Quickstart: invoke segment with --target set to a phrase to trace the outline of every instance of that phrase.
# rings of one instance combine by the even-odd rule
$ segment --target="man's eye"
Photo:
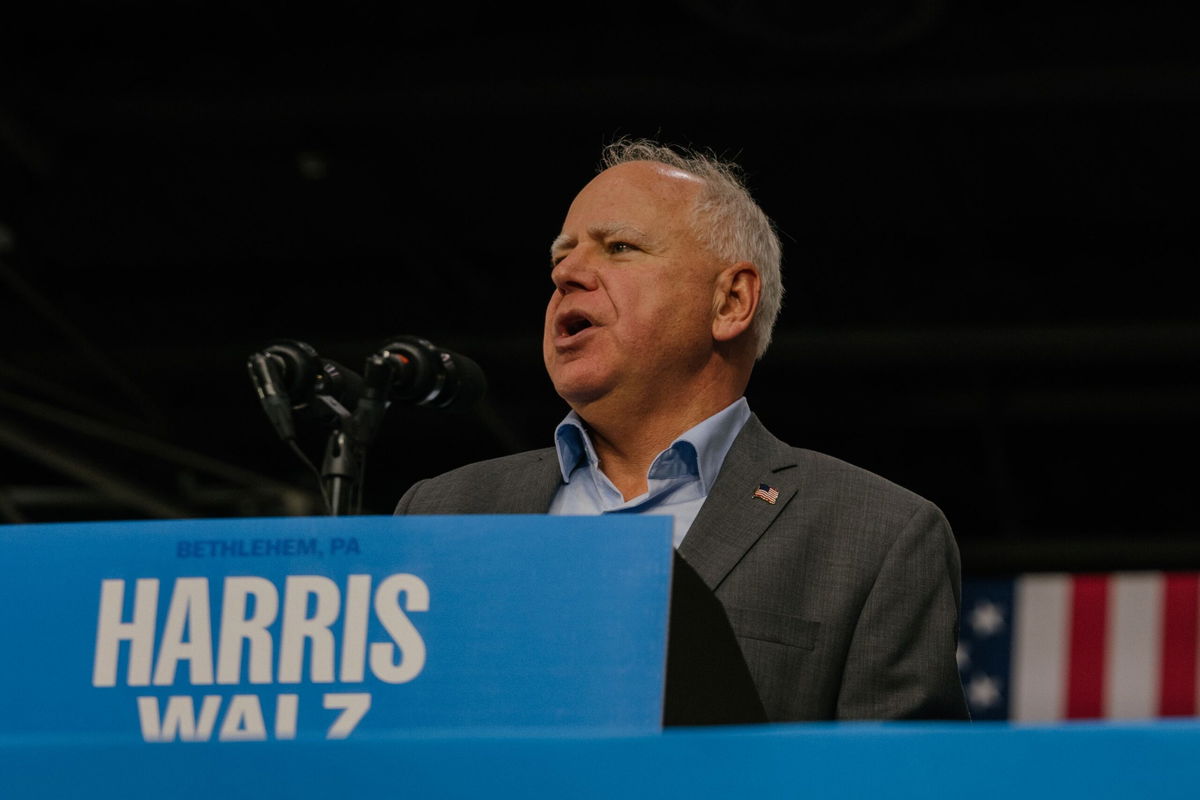
[[[608,248],[610,253],[620,253],[634,251],[638,249],[635,246],[626,242],[617,241],[609,244]]]

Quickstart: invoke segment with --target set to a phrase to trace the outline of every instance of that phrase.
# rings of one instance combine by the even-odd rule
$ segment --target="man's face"
[[[620,164],[598,175],[576,196],[552,249],[554,290],[546,311],[543,346],[545,365],[558,393],[575,409],[607,397],[624,397],[636,404],[679,395],[684,381],[706,363],[711,354],[715,282],[721,265],[696,238],[689,225],[691,210],[701,184],[697,178],[649,161]]]

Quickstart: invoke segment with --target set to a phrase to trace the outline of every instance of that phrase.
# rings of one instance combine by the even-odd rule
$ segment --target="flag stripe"
[[[1161,689],[1158,712],[1162,716],[1190,716],[1196,714],[1197,676],[1198,600],[1200,596],[1200,573],[1168,573],[1165,578],[1163,609],[1161,655]]]
[[[1109,586],[1108,644],[1105,676],[1105,716],[1114,719],[1150,719],[1157,715],[1159,703],[1159,680],[1162,628],[1159,622],[1163,606],[1163,577],[1159,572],[1129,572],[1112,574]]]
[[[1075,575],[1071,595],[1071,620],[1067,668],[1066,715],[1068,719],[1097,718],[1103,716],[1104,655],[1107,644],[1106,618],[1108,607],[1108,576],[1099,574]]]
[[[1008,579],[964,582],[960,669],[975,718],[1008,719],[1018,722],[1051,721],[1071,718],[1146,719],[1187,716],[1200,717],[1200,572],[1142,572],[1092,574],[1034,573]],[[1001,691],[993,700],[985,691],[989,685]],[[1010,624],[996,626],[997,613]]]
[[[1069,575],[1047,573],[1020,576],[1016,581],[1013,615],[1013,633],[1011,668],[1010,718],[1020,721],[1048,721],[1060,719],[1062,715],[1064,682],[1058,678],[1065,674],[1066,649],[1065,645],[1069,622],[1067,613],[1070,582]]]

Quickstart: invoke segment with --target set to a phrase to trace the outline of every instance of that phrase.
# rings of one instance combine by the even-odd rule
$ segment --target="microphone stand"
[[[330,516],[340,516],[359,513],[361,509],[361,483],[365,460],[365,452],[356,445],[353,438],[349,436],[343,431],[335,429],[328,438],[321,473],[321,481],[326,485]]]
[[[353,415],[334,398],[327,395],[319,395],[318,399],[334,413],[334,428],[327,441],[320,479],[326,485],[330,516],[338,516],[361,513],[362,496],[362,478],[365,466],[366,451],[378,432],[389,403],[388,397],[395,374],[393,364],[379,353],[368,358],[363,376],[363,395],[358,399]]]

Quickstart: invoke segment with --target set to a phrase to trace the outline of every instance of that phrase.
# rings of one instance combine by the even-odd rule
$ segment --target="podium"
[[[0,621],[10,646],[0,665],[0,735],[88,736],[151,743],[336,739],[397,733],[502,729],[584,729],[633,733],[659,730],[662,722],[672,557],[668,519],[657,517],[627,518],[520,516],[237,519],[19,526],[0,529]]]
[[[897,723],[728,725],[661,729],[671,678],[670,616],[680,587],[666,519],[523,517],[519,516],[215,520],[0,527],[0,798],[187,798],[480,797],[727,797],[750,796],[924,797],[966,792],[977,797],[1193,797],[1200,782],[1200,722],[1025,726],[998,724]]]

